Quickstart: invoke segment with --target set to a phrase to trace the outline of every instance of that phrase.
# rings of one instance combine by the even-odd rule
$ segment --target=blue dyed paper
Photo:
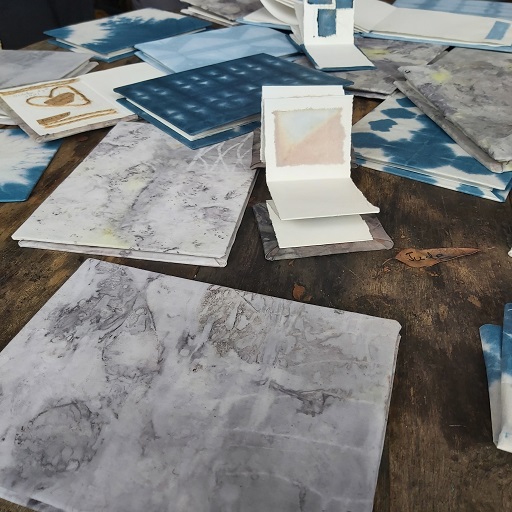
[[[139,51],[138,56],[150,64],[156,64],[169,72],[179,72],[257,54],[264,53],[278,57],[299,53],[287,36],[281,32],[268,28],[247,25],[245,26],[236,26],[193,34],[188,34],[135,45]]]
[[[223,141],[241,133],[231,134],[234,128],[250,123],[258,124],[261,110],[261,89],[263,85],[347,85],[347,81],[265,54],[254,55],[166,76],[114,89],[128,100],[126,106],[139,114],[144,110],[144,118],[158,126],[166,125],[171,131],[178,134],[182,137],[181,141],[191,147],[192,140],[197,148],[211,143],[206,137],[224,133]]]
[[[203,29],[212,25],[202,20],[155,9],[148,8],[129,12],[117,15],[46,31],[45,34],[73,48],[87,50],[93,53],[96,57],[111,60],[125,57],[127,53],[134,51],[134,45]]]
[[[30,194],[60,146],[61,140],[44,143],[37,143],[20,129],[0,129],[0,202],[7,202],[26,201]]]
[[[512,186],[512,172],[502,173],[493,173],[462,149],[436,124],[403,95],[398,93],[389,98],[353,126],[352,140],[357,162],[367,167],[454,190],[501,202],[505,200]]]

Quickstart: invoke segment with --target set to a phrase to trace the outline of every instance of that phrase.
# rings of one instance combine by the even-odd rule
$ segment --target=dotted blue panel
[[[328,9],[323,9],[318,11],[318,35],[321,37],[325,37],[332,36],[336,34],[336,10]]]
[[[197,135],[207,130],[216,129],[225,125],[259,113],[261,108],[261,89],[263,85],[347,85],[351,82],[265,54],[259,54],[252,56],[233,60],[165,76],[115,89],[119,93],[131,101],[138,104],[188,134]]]

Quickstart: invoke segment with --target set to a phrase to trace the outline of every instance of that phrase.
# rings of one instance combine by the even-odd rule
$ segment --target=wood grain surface
[[[117,258],[102,259],[168,274],[313,304],[395,319],[403,326],[386,436],[373,512],[491,512],[512,510],[512,454],[498,451],[492,442],[487,382],[478,329],[483,323],[502,323],[503,305],[512,299],[512,259],[506,255],[512,243],[511,201],[501,204],[363,168],[352,170],[353,179],[369,200],[380,207],[379,219],[396,244],[391,250],[269,262],[265,260],[251,204],[269,198],[264,172],[260,173],[226,268],[215,268],[159,263]],[[69,253],[19,248],[10,236],[107,133],[108,128],[67,138],[26,203],[0,203],[0,350],[6,345],[88,256]],[[427,268],[412,269],[393,259],[397,251],[407,248],[476,247],[480,253]],[[377,105],[377,101],[355,99],[354,122]],[[0,512],[19,512],[28,510],[0,499]],[[50,49],[48,43],[38,43],[37,49]],[[116,64],[137,61],[133,58]]]

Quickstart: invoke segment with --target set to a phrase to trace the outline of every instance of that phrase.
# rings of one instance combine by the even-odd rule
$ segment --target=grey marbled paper
[[[227,511],[262,512],[371,512],[382,448],[400,330],[396,321],[330,309],[158,274],[88,259],[0,354],[0,496],[41,511],[90,512],[214,512]]]
[[[23,246],[161,261],[217,266],[225,266],[235,236],[256,177],[256,172],[250,169],[252,150],[252,134],[247,135],[198,150],[191,150],[148,123],[119,123],[93,151],[12,236]]]
[[[428,105],[442,117],[441,126],[458,142],[457,132],[471,141],[499,164],[501,171],[512,170],[512,97],[510,83],[512,64],[512,55],[508,53],[459,48],[455,48],[436,63],[428,66],[417,66],[400,68],[406,80],[406,84],[422,97]],[[425,113],[438,122],[426,108]],[[412,101],[416,102],[415,97],[411,94]],[[404,93],[409,94],[407,89],[403,88]]]

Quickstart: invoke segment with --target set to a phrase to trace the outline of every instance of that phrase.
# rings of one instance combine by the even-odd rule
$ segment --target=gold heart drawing
[[[35,96],[27,98],[26,102],[30,105],[40,107],[74,107],[89,105],[91,102],[87,97],[72,87],[68,86],[59,86],[52,88],[48,96]]]

